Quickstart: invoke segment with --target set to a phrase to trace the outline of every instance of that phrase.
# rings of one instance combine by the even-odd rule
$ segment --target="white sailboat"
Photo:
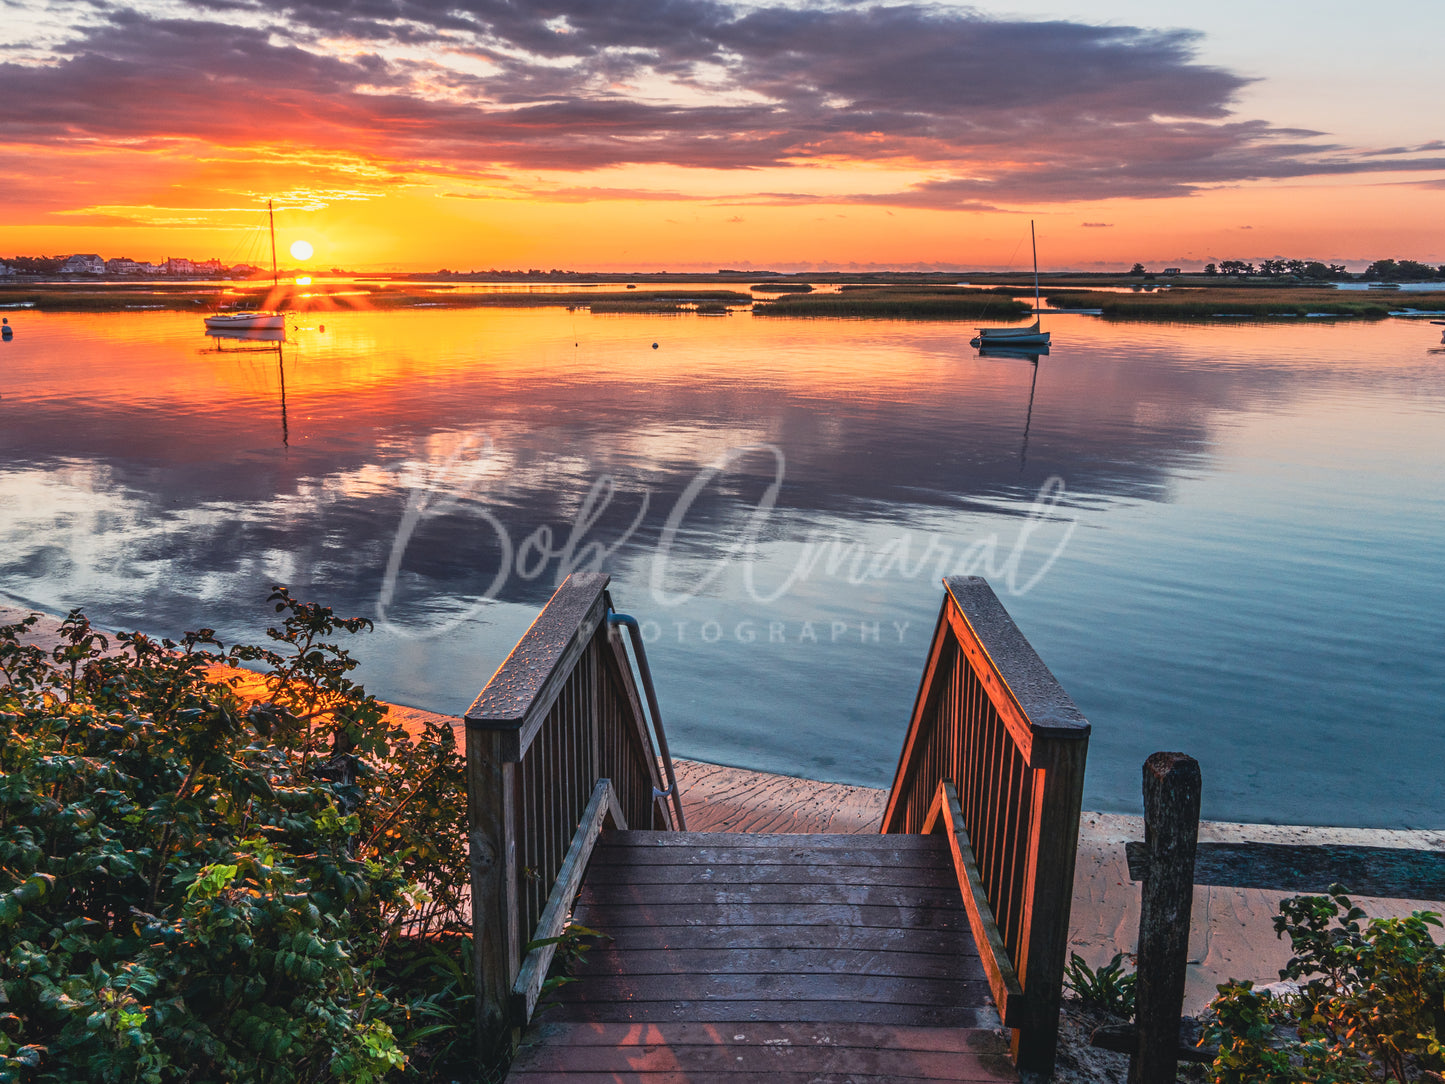
[[[285,313],[272,310],[253,311],[239,311],[208,316],[204,318],[205,327],[210,331],[270,329],[285,329]],[[279,285],[275,245],[274,214],[271,202],[268,198],[268,213],[273,271],[273,289]]]
[[[974,347],[995,346],[1010,346],[1014,347],[1035,346],[1047,346],[1050,341],[1050,333],[1041,330],[1041,322],[1038,314],[1040,307],[1040,295],[1036,243],[1033,220],[1030,225],[1033,256],[1035,287],[1035,322],[1030,326],[1014,328],[978,328],[978,336],[970,341]]]

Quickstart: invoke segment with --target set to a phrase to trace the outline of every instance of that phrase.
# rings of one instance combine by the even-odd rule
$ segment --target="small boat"
[[[1035,322],[1030,326],[1014,328],[978,328],[978,334],[969,344],[976,347],[993,346],[1047,346],[1050,341],[1050,333],[1041,330],[1041,322],[1038,313],[1040,307],[1040,295],[1034,225],[1032,219],[1030,224],[1033,253],[1035,288]]]
[[[285,313],[273,310],[241,311],[214,314],[204,318],[204,324],[208,331],[225,330],[280,329],[285,326]],[[273,291],[279,286],[275,244],[274,217],[272,201],[268,200],[268,214],[273,272]]]
[[[236,312],[213,315],[204,318],[204,323],[208,331],[271,329],[284,329],[284,314],[279,312],[265,311],[238,311]]]

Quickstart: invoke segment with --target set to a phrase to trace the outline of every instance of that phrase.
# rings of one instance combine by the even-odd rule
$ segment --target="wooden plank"
[[[817,973],[801,974],[740,974],[729,972],[716,974],[612,975],[590,974],[580,981],[563,985],[552,996],[559,1003],[596,1004],[612,1002],[640,1003],[647,1002],[705,1001],[712,1003],[735,1001],[785,1001],[795,1004],[795,1020],[808,1020],[819,1003],[838,1002],[898,1006],[929,1006],[952,1005],[979,1007],[987,1003],[988,990],[985,982],[950,979]]]
[[[751,904],[836,904],[850,906],[924,907],[945,910],[963,909],[956,887],[936,888],[906,885],[803,883],[750,883],[656,884],[629,885],[621,882],[600,886],[590,880],[579,897],[590,905],[605,906],[634,905],[644,907],[678,904],[727,907]]]
[[[1414,849],[1331,844],[1323,845],[1276,844],[1253,842],[1227,843],[1200,842],[1196,850],[1194,884],[1258,889],[1291,893],[1324,894],[1333,883],[1343,884],[1350,895],[1392,899],[1445,900],[1445,852]],[[1131,879],[1142,881],[1148,873],[1147,846],[1139,841],[1126,844]]]
[[[1005,1026],[1015,1027],[1022,1012],[1024,994],[1008,952],[998,931],[974,857],[960,807],[957,791],[950,781],[940,782],[935,804],[936,813],[930,814],[930,819],[946,830],[954,862],[958,887],[963,899],[982,965],[987,975],[992,995]]]
[[[956,604],[956,611],[965,618],[972,633],[971,639],[988,657],[987,667],[1001,678],[1011,697],[1029,723],[1032,738],[1045,736],[1061,740],[1079,740],[1089,736],[1090,725],[1020,630],[985,579],[977,576],[955,576],[944,579],[946,590]]]
[[[667,1046],[672,1047],[765,1045],[774,1048],[818,1045],[833,1049],[896,1049],[964,1054],[998,1054],[1007,1052],[1007,1044],[991,1030],[917,1027],[873,1024],[761,1022],[722,1028],[710,1024],[686,1022],[661,1022],[640,1027],[618,1023],[558,1023],[539,1021],[528,1033],[523,1047],[563,1043],[577,1047],[590,1046],[613,1047]]]
[[[867,1003],[848,1000],[808,1003],[808,1021],[800,1021],[797,1001],[671,1001],[632,1003],[611,1001],[592,1004],[544,1003],[538,1008],[538,1018],[547,1021],[623,1022],[652,1023],[685,1020],[703,1023],[799,1022],[804,1023],[864,1023],[921,1027],[987,1028],[1000,1026],[994,1007],[892,1005]]]
[[[502,731],[509,734],[502,749],[510,762],[519,760],[605,615],[604,592],[610,577],[602,573],[578,573],[569,574],[464,715],[467,727]]]
[[[619,950],[666,949],[677,951],[730,948],[747,949],[823,948],[845,950],[934,952],[951,956],[965,956],[976,951],[966,923],[959,923],[956,928],[945,930],[901,929],[895,926],[853,927],[827,925],[799,926],[611,926],[604,929]]]
[[[910,886],[921,888],[950,888],[956,884],[953,871],[932,865],[903,867],[868,864],[853,865],[813,864],[804,865],[743,863],[703,865],[594,863],[588,867],[586,878],[588,886],[670,884],[738,884],[748,880],[755,884],[813,884]]]
[[[981,962],[974,956],[957,958],[930,951],[804,947],[701,949],[682,952],[669,949],[618,948],[613,942],[604,941],[593,948],[585,960],[574,968],[574,975],[611,974],[658,974],[785,973],[808,974],[825,973],[932,978],[952,978],[973,981],[987,981]]]
[[[905,834],[884,836],[868,834],[694,832],[682,833],[663,831],[650,832],[633,830],[625,833],[608,833],[602,842],[610,845],[621,844],[640,848],[646,846],[684,850],[699,848],[728,848],[744,851],[799,848],[851,850],[873,850],[883,853],[894,851],[944,851],[947,847],[940,841],[926,836]]]
[[[594,852],[593,866],[614,865],[630,866],[646,864],[671,867],[690,866],[717,866],[748,867],[765,865],[794,867],[834,863],[839,866],[911,868],[937,868],[948,860],[945,848],[936,853],[912,852],[887,852],[870,849],[817,848],[805,847],[790,852],[777,849],[761,849],[745,852],[729,849],[704,847],[692,852],[651,847],[635,848],[600,844]]]
[[[1017,1079],[1005,1055],[981,1055],[971,1052],[920,1051],[904,1048],[833,1047],[814,1044],[803,1045],[717,1044],[679,1048],[663,1044],[609,1048],[596,1046],[558,1047],[546,1053],[539,1051],[519,1060],[521,1071],[563,1073],[576,1071],[621,1074],[667,1072],[749,1074],[795,1073],[832,1074],[940,1081]]]
[[[606,819],[624,829],[626,823],[617,804],[610,780],[602,779],[597,781],[532,937],[533,941],[551,940],[561,934],[579,889],[589,856]],[[555,942],[536,946],[530,951],[522,962],[512,993],[512,1016],[515,1024],[524,1025],[531,1017],[556,948]]]
[[[965,909],[943,909],[896,906],[856,906],[821,904],[791,904],[729,905],[701,907],[693,905],[658,905],[645,908],[599,906],[579,903],[576,914],[578,921],[602,932],[612,932],[616,927],[630,926],[690,927],[695,926],[798,926],[833,925],[894,928],[904,926],[919,929],[947,930],[969,928]]]
[[[736,1084],[739,1080],[757,1079],[745,1073],[741,1075],[731,1072],[698,1072],[683,1070],[636,1073],[600,1073],[578,1070],[559,1075],[551,1072],[540,1074],[519,1071],[516,1076],[509,1075],[506,1080],[531,1081],[554,1079],[572,1084]],[[768,1072],[767,1080],[776,1084],[884,1084],[928,1084],[928,1078],[848,1073]],[[978,1080],[1000,1079],[995,1077],[959,1077],[966,1084]]]

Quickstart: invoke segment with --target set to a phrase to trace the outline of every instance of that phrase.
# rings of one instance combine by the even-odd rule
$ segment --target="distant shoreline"
[[[720,315],[743,310],[776,318],[833,318],[1012,321],[1032,315],[1033,276],[1001,273],[875,273],[864,275],[773,275],[720,272],[707,275],[654,274],[585,276],[559,273],[518,280],[503,273],[345,277],[279,284],[209,280],[163,282],[92,276],[62,280],[16,276],[0,281],[0,311],[77,312],[187,311],[196,313],[261,308],[294,312],[380,309],[566,307],[599,314]],[[1445,286],[1409,290],[1337,289],[1334,283],[1281,282],[1232,276],[1181,275],[1151,276],[1054,274],[1040,277],[1046,309],[1088,312],[1106,319],[1156,321],[1233,318],[1266,319],[1380,319],[1392,316],[1439,316],[1445,313]],[[781,283],[842,287],[842,291],[800,292],[777,289]]]

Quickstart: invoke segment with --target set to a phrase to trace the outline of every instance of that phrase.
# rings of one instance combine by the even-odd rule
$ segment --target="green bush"
[[[1277,935],[1289,937],[1293,954],[1280,978],[1303,982],[1297,994],[1275,997],[1246,983],[1225,983],[1213,1003],[1202,1043],[1219,1048],[1211,1079],[1219,1084],[1418,1080],[1445,1070],[1440,1037],[1445,1034],[1445,949],[1435,941],[1430,930],[1441,927],[1439,914],[1418,911],[1406,918],[1368,920],[1336,884],[1326,896],[1304,896],[1283,900],[1274,922]]]
[[[279,587],[269,599],[284,618],[265,647],[223,647],[208,629],[159,643],[141,634],[120,635],[117,651],[76,611],[63,623],[61,644],[49,655],[20,641],[33,619],[0,629],[0,957],[4,968],[0,1026],[0,1081],[371,1081],[426,1072],[455,1046],[466,1051],[470,968],[460,965],[466,868],[462,766],[449,727],[435,724],[413,737],[387,719],[386,708],[347,676],[356,664],[334,638],[370,625],[294,599]],[[222,660],[265,668],[265,698],[253,704],[207,671]]]

